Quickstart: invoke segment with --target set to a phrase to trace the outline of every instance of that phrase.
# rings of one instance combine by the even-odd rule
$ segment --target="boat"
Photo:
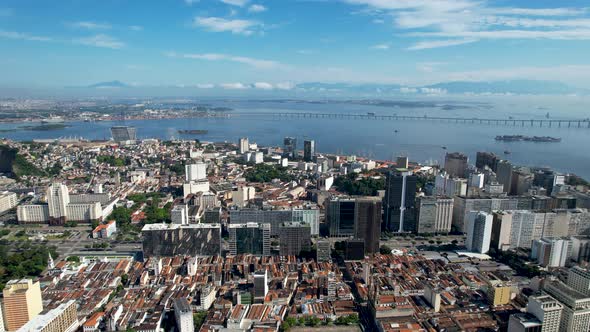
[[[548,136],[534,136],[514,135],[502,135],[494,137],[496,138],[494,139],[498,141],[513,142],[519,141],[532,142],[537,142],[550,143],[561,142],[561,138],[552,137]]]
[[[41,123],[46,124],[56,124],[65,122],[63,118],[59,117],[57,117],[51,116],[51,117],[44,119],[41,120]]]
[[[442,149],[445,150],[448,148],[446,146],[442,146]]]
[[[208,130],[178,130],[178,133],[181,134],[199,135],[206,134],[208,133]]]
[[[511,151],[506,150],[505,149],[504,154],[508,155],[511,154]]]
[[[394,133],[398,133],[398,130],[394,130]]]

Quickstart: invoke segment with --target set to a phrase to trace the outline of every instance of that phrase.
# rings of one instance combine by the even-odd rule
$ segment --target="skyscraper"
[[[316,259],[318,262],[322,262],[331,261],[331,244],[329,240],[327,239],[318,239],[316,243],[317,254]]]
[[[364,240],[364,248],[366,254],[374,254],[379,252],[379,243],[381,235],[382,207],[382,201],[377,197],[368,197],[366,198],[357,198],[355,208],[355,220],[354,224],[355,228],[355,238]]]
[[[285,137],[284,140],[284,156],[291,159],[296,159],[297,155],[297,139],[292,137]]]
[[[466,174],[468,165],[468,157],[462,153],[456,152],[451,153],[446,153],[445,160],[444,169],[452,176],[464,178]]]
[[[417,207],[417,233],[449,233],[451,230],[453,210],[453,206],[454,202],[452,198],[444,197],[425,197],[427,196],[418,198]]]
[[[541,295],[539,296],[530,296],[527,307],[527,311],[532,314],[541,321],[543,327],[542,332],[559,332],[560,323],[563,309],[563,305],[549,295]]]
[[[354,235],[355,209],[355,200],[348,198],[334,198],[326,202],[326,219],[329,229],[329,235],[332,237],[348,237]]]
[[[311,229],[308,225],[296,222],[284,223],[280,230],[280,255],[300,255],[301,251],[309,251],[311,248]]]
[[[481,170],[483,170],[486,166],[489,167],[492,171],[496,172],[496,169],[498,158],[494,153],[484,152],[477,152],[476,159],[476,167]]]
[[[189,224],[185,225],[175,224],[147,224],[142,228],[143,248],[144,257],[160,256],[161,257],[169,257],[178,255],[199,256],[208,256],[219,255],[221,252],[221,224]]]
[[[485,254],[489,251],[490,247],[492,227],[493,217],[491,214],[483,212],[471,211],[466,226],[467,235],[466,246],[469,251]]]
[[[135,127],[123,126],[113,126],[115,127],[111,127],[111,133],[113,140],[117,142],[134,141],[137,139],[137,130]]]
[[[4,308],[5,327],[7,331],[16,331],[42,312],[43,308],[40,286],[39,282],[34,282],[29,279],[8,281],[3,291],[4,301]]]
[[[304,160],[308,162],[312,161],[315,155],[315,141],[313,140],[305,140],[304,143]]]
[[[562,304],[563,310],[559,324],[559,331],[588,331],[590,328],[590,298],[583,294],[557,280],[555,281],[545,281],[544,289],[550,296],[554,298]]]
[[[397,171],[388,173],[385,186],[384,209],[384,228],[393,232],[408,232],[415,231],[415,202],[417,177],[410,172],[406,171]]]
[[[239,141],[239,153],[242,154],[247,153],[245,152],[249,151],[249,142],[248,138],[240,138]]]
[[[48,204],[49,210],[49,224],[63,225],[67,218],[67,207],[70,202],[70,199],[68,189],[66,185],[59,183],[54,183],[48,187],[46,196]]]
[[[177,330],[180,332],[194,332],[193,310],[191,306],[185,298],[178,298],[173,300],[174,306],[174,312],[176,323]]]
[[[496,172],[498,184],[499,183],[503,185],[503,191],[508,193],[511,192],[512,182],[512,174],[513,168],[512,164],[508,161],[504,160],[500,160],[497,164],[497,168]]]
[[[258,303],[263,302],[269,290],[268,285],[268,273],[266,269],[260,270],[254,273],[253,289],[254,301]]]
[[[408,168],[409,166],[409,160],[407,156],[398,156],[396,160],[396,166],[399,168]]]
[[[185,166],[185,178],[186,182],[205,180],[207,177],[207,165],[206,163],[198,162],[200,163],[190,164]]]
[[[230,249],[230,255],[249,254],[264,256],[270,255],[270,224],[258,223],[246,223],[244,224],[232,224],[228,225]]]
[[[61,332],[76,331],[79,326],[77,314],[77,304],[75,300],[69,300],[69,301],[62,303],[58,306],[42,314],[36,316],[18,330],[18,332]]]
[[[566,238],[541,238],[532,242],[531,258],[536,259],[538,264],[543,267],[564,267],[566,263],[570,259],[572,251],[572,241]]]

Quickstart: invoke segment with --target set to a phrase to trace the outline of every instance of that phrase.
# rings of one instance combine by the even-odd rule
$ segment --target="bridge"
[[[275,119],[288,119],[292,118],[303,119],[338,119],[361,120],[375,120],[398,121],[410,120],[442,122],[464,124],[485,124],[492,125],[529,127],[586,128],[590,129],[590,119],[520,119],[510,118],[506,119],[490,118],[443,117],[420,116],[400,115],[381,115],[369,113],[364,114],[348,113],[326,113],[304,112],[246,112],[242,113],[233,113],[230,117],[263,117]]]

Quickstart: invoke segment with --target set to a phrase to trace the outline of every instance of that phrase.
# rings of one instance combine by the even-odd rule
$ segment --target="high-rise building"
[[[49,212],[50,224],[64,224],[67,218],[67,209],[70,199],[68,189],[64,184],[58,183],[54,183],[48,187],[46,196],[49,208]]]
[[[123,126],[113,126],[115,127],[111,127],[111,133],[112,137],[115,142],[120,142],[133,141],[137,140],[137,130],[135,127]]]
[[[174,300],[174,312],[176,324],[176,330],[180,332],[194,332],[194,328],[193,311],[191,306],[185,298],[178,298]]]
[[[189,223],[189,209],[187,205],[175,205],[171,211],[171,220],[173,224],[185,225]]]
[[[510,316],[509,319],[508,328],[507,332],[543,332],[543,325],[534,315],[526,313],[517,313]]]
[[[492,227],[493,216],[488,213],[475,211],[471,211],[466,227],[467,231],[466,247],[470,251],[484,254],[488,252],[490,247]]]
[[[496,172],[497,178],[498,183],[503,184],[503,192],[510,193],[512,190],[512,181],[513,165],[509,161],[501,160],[497,162]]]
[[[532,242],[531,258],[536,260],[539,265],[543,267],[564,267],[571,256],[572,248],[572,241],[566,238],[541,238]]]
[[[435,181],[435,195],[452,197],[457,196],[463,196],[467,195],[468,183],[466,179],[451,177],[447,172],[441,172],[436,176]]]
[[[527,306],[527,311],[541,321],[543,328],[541,332],[560,332],[560,325],[563,309],[563,305],[554,298],[548,295],[540,295],[538,296],[530,296]]]
[[[325,202],[326,210],[326,219],[329,229],[329,235],[332,237],[346,237],[353,236],[355,228],[354,224],[355,220],[355,210],[356,204],[355,199],[347,198],[335,198]]]
[[[453,214],[453,199],[446,197],[429,197],[425,196],[419,198],[417,202],[417,232],[422,234],[447,233],[451,231],[452,218]]]
[[[569,269],[567,281],[568,286],[585,295],[590,297],[590,272],[588,269],[576,266]]]
[[[2,192],[4,193],[0,193],[0,214],[13,208],[17,206],[18,201],[17,196],[15,193],[9,192]]]
[[[548,195],[551,195],[554,187],[559,185],[563,185],[565,182],[565,176],[557,173],[551,169],[544,168],[540,169],[536,169],[534,172],[534,176],[533,185],[542,187],[548,190],[547,191]]]
[[[265,269],[254,272],[253,291],[253,296],[256,303],[264,302],[265,297],[268,293],[269,288],[268,287],[268,271]]]
[[[297,157],[297,139],[292,137],[285,137],[284,140],[284,156],[291,159],[296,159]]]
[[[20,328],[17,332],[65,332],[76,331],[79,326],[79,323],[77,315],[77,304],[75,300],[69,300],[68,302],[62,303],[57,307],[37,316]]]
[[[315,141],[313,140],[305,140],[304,143],[304,160],[308,162],[312,161],[315,156]]]
[[[174,224],[147,224],[142,228],[143,246],[143,251],[144,257],[170,257],[179,255],[192,256],[212,256],[221,254],[221,224],[190,224],[186,225]]]
[[[395,172],[389,172],[386,179],[384,203],[384,223],[385,229],[394,232],[410,232],[415,231],[415,204],[417,177],[410,172],[404,171],[397,171]]]
[[[233,224],[233,223],[228,226],[230,250],[230,255],[249,254],[264,256],[270,255],[270,224],[258,223]]]
[[[559,331],[588,331],[590,328],[590,298],[559,281],[545,281],[544,290],[563,305],[562,318],[561,316]]]
[[[409,160],[407,156],[398,156],[396,160],[396,165],[398,168],[402,168],[407,169],[409,166]]]
[[[540,213],[524,210],[507,212],[512,214],[512,221],[510,233],[510,248],[531,248],[533,240],[538,240],[544,237],[553,237],[554,235],[552,231],[555,225],[556,213]]]
[[[499,284],[489,284],[487,290],[487,296],[489,304],[493,306],[497,306],[509,304],[511,299],[511,287],[507,285]]]
[[[472,188],[476,188],[480,189],[484,187],[484,185],[485,175],[482,173],[474,173],[470,175],[469,182],[469,187]]]
[[[242,154],[247,153],[245,152],[249,151],[249,142],[248,138],[240,138],[239,141],[239,153]]]
[[[476,167],[481,170],[483,170],[486,166],[490,168],[492,171],[496,172],[496,167],[498,159],[498,158],[494,153],[484,152],[477,152],[476,159]]]
[[[316,243],[317,255],[316,260],[319,262],[327,262],[331,261],[331,244],[329,240],[327,239],[318,239]]]
[[[528,169],[517,169],[513,171],[512,175],[512,179],[511,189],[509,193],[512,195],[523,195],[527,193],[531,188],[533,184],[534,176],[530,173]]]
[[[284,223],[281,228],[280,233],[280,255],[293,255],[298,256],[303,251],[310,251],[311,247],[311,234],[309,225],[304,224],[297,222]]]
[[[495,211],[493,214],[492,232],[491,239],[491,248],[496,250],[505,251],[510,248],[510,238],[512,222],[512,213],[507,213],[503,211]]]
[[[456,152],[451,153],[447,153],[445,157],[445,161],[444,168],[451,176],[463,178],[466,176],[468,165],[468,157],[462,153]]]
[[[590,237],[586,236],[572,236],[572,260],[579,263],[590,262]]]
[[[374,254],[379,252],[379,243],[381,235],[382,207],[382,202],[380,198],[376,197],[367,197],[365,198],[357,198],[355,204],[355,238],[364,240],[364,244],[365,254]]]
[[[207,178],[207,165],[206,163],[198,162],[200,163],[186,165],[185,168],[185,178],[186,182],[199,181],[208,179]]]
[[[29,279],[8,281],[3,291],[4,301],[3,306],[4,320],[6,331],[16,331],[42,312],[43,308],[40,284]]]
[[[281,225],[286,222],[301,222],[310,226],[312,235],[319,235],[319,219],[320,215],[318,206],[312,205],[302,208],[278,209],[269,210],[265,209],[246,208],[238,209],[229,209],[229,215],[230,223],[238,224],[251,223],[251,222],[269,224],[271,231],[271,236],[279,236]]]

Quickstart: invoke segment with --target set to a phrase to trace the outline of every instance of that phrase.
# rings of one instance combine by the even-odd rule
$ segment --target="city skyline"
[[[155,86],[175,86],[207,91],[213,88],[224,90],[289,91],[304,82],[337,82],[395,84],[410,87],[453,81],[558,80],[574,87],[589,88],[590,84],[585,79],[590,72],[587,56],[589,50],[590,28],[589,12],[582,0],[558,4],[548,1],[406,1],[398,0],[286,1],[278,2],[246,0],[175,0],[159,3],[132,1],[69,1],[47,4],[30,1],[5,1],[0,7],[0,69],[4,74],[0,86],[51,88],[71,86],[87,86],[100,82],[121,81],[132,87]]]

